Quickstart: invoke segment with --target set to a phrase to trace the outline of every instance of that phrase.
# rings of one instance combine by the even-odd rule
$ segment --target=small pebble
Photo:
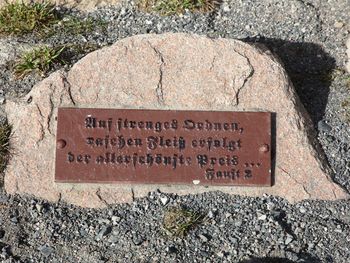
[[[117,216],[112,216],[111,219],[113,224],[115,224],[119,222],[120,222],[121,218]]]
[[[284,244],[287,245],[293,241],[293,237],[291,235],[287,235],[287,239],[286,237]]]
[[[238,220],[234,222],[234,226],[239,227],[242,225],[242,221],[240,220]]]
[[[265,219],[266,221],[267,216],[264,214],[258,214],[258,220],[264,221]]]
[[[98,233],[96,237],[96,240],[99,240],[97,241],[101,240],[101,239],[112,231],[112,228],[109,226],[103,226]]]
[[[300,213],[306,213],[306,211],[307,211],[305,207],[301,206],[299,209]]]
[[[226,3],[222,5],[222,10],[225,12],[229,12],[231,10],[228,4],[227,5]]]
[[[50,247],[46,245],[42,245],[44,246],[39,247],[39,251],[41,252],[43,256],[47,257],[51,255],[50,254],[53,252],[53,248]]]
[[[208,242],[208,238],[204,235],[200,234],[198,236],[201,240],[201,241],[205,243]]]
[[[143,243],[143,239],[139,236],[135,236],[133,239],[133,243],[138,246],[142,244]]]
[[[322,120],[318,122],[318,129],[319,131],[327,133],[331,131],[332,129],[332,127],[323,120]]]
[[[40,213],[42,211],[42,207],[44,207],[40,204],[36,204],[35,206],[38,212]]]
[[[334,23],[334,27],[338,29],[342,28],[344,25],[344,23],[339,21],[337,21]]]
[[[169,202],[169,198],[167,196],[164,196],[160,197],[160,200],[163,205],[165,205]]]

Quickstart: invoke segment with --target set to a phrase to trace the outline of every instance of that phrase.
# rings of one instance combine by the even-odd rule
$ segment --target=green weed
[[[107,23],[102,20],[98,20],[91,18],[84,19],[70,15],[60,16],[58,14],[55,10],[55,5],[48,2],[34,3],[24,3],[18,1],[14,3],[7,3],[0,11],[0,34],[11,35],[20,35],[33,32],[37,33],[40,38],[47,38],[57,34],[68,34],[73,35],[86,33],[90,32],[99,27],[104,28]]]
[[[0,33],[7,35],[18,35],[32,32],[49,26],[58,21],[58,19],[54,9],[54,5],[48,2],[36,3],[24,3],[18,1],[14,3],[8,3],[4,7],[0,9]]]
[[[69,44],[65,45],[66,49],[71,56],[73,55],[77,55],[86,54],[101,48],[101,46],[97,44],[89,43],[82,43],[78,44]]]
[[[77,17],[71,16],[67,16],[60,21],[56,24],[39,32],[39,35],[43,38],[48,38],[54,35],[60,34],[61,35],[76,35],[85,34],[93,31],[99,28],[105,29],[107,25],[107,22],[100,20],[96,20],[92,18],[81,19]]]
[[[349,90],[350,92],[350,75],[348,74],[345,78],[346,83],[347,87]]]
[[[346,98],[342,101],[341,106],[342,107],[344,111],[343,115],[346,122],[349,123],[350,123],[350,74],[348,74],[344,69],[343,74],[341,80],[342,80],[346,87],[346,92],[348,92],[349,93],[347,98]]]
[[[350,123],[350,97],[348,97],[348,98],[344,100],[341,104],[341,105],[344,110],[344,118],[347,123]]]
[[[44,75],[52,68],[54,64],[64,64],[64,62],[60,56],[63,51],[66,47],[65,46],[61,47],[54,47],[42,46],[44,47],[39,47],[32,50],[23,54],[17,62],[14,67],[14,73],[18,78],[22,78],[27,75],[33,72],[37,72]]]
[[[139,0],[138,4],[139,8],[148,12],[156,12],[160,14],[165,16],[177,14],[183,14],[187,10],[194,12],[209,12],[213,10],[217,4],[217,2],[213,0]]]
[[[12,135],[12,126],[5,122],[4,124],[0,125],[0,172],[3,172],[12,154],[10,144],[10,139]]]
[[[190,229],[199,224],[203,221],[204,216],[200,214],[180,207],[171,207],[164,213],[163,226],[166,231],[171,235],[175,236],[182,237],[186,235]]]
[[[61,21],[62,26],[66,33],[75,34],[80,34],[91,31],[94,29],[95,25],[95,21],[91,18],[83,19],[83,20],[76,17],[68,17]]]

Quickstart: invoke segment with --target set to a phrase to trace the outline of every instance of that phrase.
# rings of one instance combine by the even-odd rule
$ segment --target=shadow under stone
[[[308,112],[316,128],[318,122],[323,119],[325,112],[332,79],[332,72],[336,67],[336,63],[335,59],[325,52],[321,46],[313,43],[302,43],[262,37],[256,38],[247,38],[242,41],[253,43],[259,43],[263,44],[279,57],[283,64],[290,78],[301,101]]]
[[[314,257],[307,255],[309,256],[301,256],[299,260],[298,258],[298,261],[293,261],[286,258],[274,257],[255,258],[253,258],[239,262],[242,263],[318,263],[322,262],[318,259]]]
[[[285,258],[270,258],[267,257],[263,258],[254,258],[247,260],[239,262],[241,263],[296,263],[293,261],[289,260]]]

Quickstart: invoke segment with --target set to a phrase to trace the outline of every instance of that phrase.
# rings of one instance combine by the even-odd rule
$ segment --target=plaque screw
[[[265,144],[263,145],[259,148],[259,151],[262,153],[267,153],[269,150],[269,145]]]
[[[61,139],[57,141],[57,148],[59,149],[63,149],[66,145],[66,141],[62,139]]]

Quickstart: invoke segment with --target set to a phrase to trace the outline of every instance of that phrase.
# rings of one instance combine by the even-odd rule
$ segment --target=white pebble
[[[339,21],[337,21],[334,23],[334,27],[339,29],[343,27],[344,25],[345,24]]]
[[[264,214],[260,214],[262,215],[258,216],[258,220],[262,220],[262,221],[266,220],[267,216]]]
[[[160,197],[161,202],[164,206],[165,205],[167,204],[169,200],[168,197],[164,196],[162,196],[163,197]]]
[[[200,180],[193,180],[193,184],[198,185],[200,182]]]

